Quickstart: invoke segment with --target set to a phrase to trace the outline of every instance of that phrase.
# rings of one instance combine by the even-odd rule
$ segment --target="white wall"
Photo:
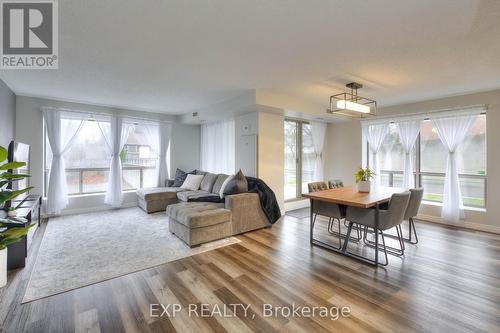
[[[162,114],[112,108],[53,100],[21,96],[16,96],[16,139],[31,146],[31,185],[35,187],[33,193],[42,194],[43,184],[43,119],[40,107],[58,107],[79,110],[85,110],[96,112],[120,114],[160,120],[170,120],[174,121],[171,143],[171,169],[178,167],[191,170],[199,167],[199,126],[182,125],[175,122],[176,117]],[[70,202],[63,214],[81,212],[93,210],[108,209],[103,203],[104,199],[104,194],[70,197]],[[125,192],[124,197],[124,206],[136,205],[136,196],[134,192]]]
[[[200,125],[187,125],[176,122],[172,129],[172,136],[170,146],[170,178],[173,178],[175,175],[176,167],[187,172],[191,171],[200,167]]]
[[[11,140],[13,140],[15,136],[15,106],[16,102],[15,95],[5,83],[0,79],[0,146],[7,148]]]
[[[259,133],[258,140],[258,176],[274,191],[281,210],[284,211],[284,118],[282,115],[260,112],[258,124]]]
[[[258,129],[259,116],[257,112],[254,112],[235,117],[235,170],[241,169],[246,176],[257,177],[257,157],[258,143],[256,144],[258,136],[259,128]]]
[[[379,110],[379,115],[392,115],[412,113],[436,110],[481,104],[488,104],[487,121],[487,169],[488,173],[487,200],[486,212],[466,210],[466,220],[460,224],[470,228],[488,231],[500,232],[500,185],[500,150],[497,146],[500,142],[500,100],[500,89],[495,91],[463,95],[388,107]],[[329,178],[344,178],[345,183],[352,183],[352,174],[361,163],[362,156],[361,149],[361,127],[358,121],[353,121],[348,125],[329,125],[327,132],[328,143],[327,144],[328,154],[326,170]],[[420,213],[422,218],[436,222],[444,223],[440,217],[440,207],[433,205],[423,205]]]
[[[325,145],[323,154],[325,166],[325,180],[341,179],[346,186],[355,184],[354,173],[361,164],[362,148],[360,131],[361,133],[361,129],[359,121],[350,121],[350,122],[334,124],[332,123],[328,124],[327,131],[325,137]]]

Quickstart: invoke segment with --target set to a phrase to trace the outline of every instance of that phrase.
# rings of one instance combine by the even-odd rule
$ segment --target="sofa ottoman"
[[[167,206],[178,202],[177,193],[186,190],[179,187],[156,187],[152,188],[142,188],[137,190],[136,193],[138,197],[138,206],[146,212],[149,213],[157,212],[161,211],[165,211]]]
[[[191,203],[181,203],[169,205],[166,210],[169,221],[169,230],[191,247],[204,243],[228,237],[232,235],[231,215],[231,211],[224,208],[224,203],[189,202]]]

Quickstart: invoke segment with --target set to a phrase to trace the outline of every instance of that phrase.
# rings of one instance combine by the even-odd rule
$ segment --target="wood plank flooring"
[[[286,216],[272,227],[238,236],[242,243],[229,246],[79,289],[25,304],[20,303],[24,293],[45,228],[45,224],[40,228],[30,251],[27,268],[9,273],[9,286],[0,289],[0,332],[278,332],[498,332],[500,327],[500,236],[417,222],[420,244],[407,246],[405,258],[389,257],[389,266],[376,268],[325,250],[309,246],[308,219]],[[264,304],[287,308],[294,306],[337,308],[349,307],[350,315],[333,320],[335,312],[328,316],[293,316],[281,312],[276,316],[265,316],[263,310]],[[235,316],[201,316],[201,306],[206,303],[212,307],[236,304],[249,305],[249,309],[235,308]],[[173,316],[151,316],[151,304],[179,304],[180,310]],[[325,220],[317,222],[317,232],[328,238]],[[159,315],[164,309],[153,307],[153,315]],[[190,304],[198,310],[198,315],[189,312]]]

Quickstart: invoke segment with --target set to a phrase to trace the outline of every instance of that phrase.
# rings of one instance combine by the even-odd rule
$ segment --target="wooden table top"
[[[402,188],[384,187],[372,187],[370,193],[363,193],[358,191],[356,186],[347,186],[349,187],[344,187],[332,189],[316,192],[304,194],[302,196],[315,200],[334,203],[361,208],[369,208],[381,203],[389,201],[392,195],[396,193],[400,193],[406,190]]]

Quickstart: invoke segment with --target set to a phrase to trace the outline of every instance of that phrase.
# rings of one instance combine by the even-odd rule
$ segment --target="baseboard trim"
[[[84,208],[70,209],[64,210],[59,214],[57,216],[71,215],[88,213],[92,212],[103,211],[118,209],[125,208],[135,207],[137,206],[137,202],[130,202],[123,204],[120,208],[116,208],[109,206],[101,205],[103,206],[89,207]],[[57,215],[51,215],[45,214],[41,217],[48,218],[53,217]]]
[[[497,234],[500,234],[500,226],[495,226],[476,223],[471,222],[463,221],[458,224],[454,224],[446,222],[440,217],[430,215],[420,214],[415,218],[427,222],[435,223],[455,227],[461,229],[468,229],[472,230],[485,232]]]

